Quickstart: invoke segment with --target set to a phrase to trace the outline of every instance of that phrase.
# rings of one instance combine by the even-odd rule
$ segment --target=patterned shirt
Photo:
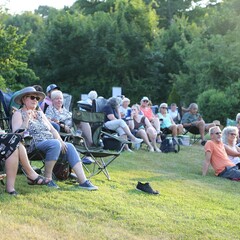
[[[61,111],[57,110],[54,106],[49,106],[47,109],[45,114],[47,117],[48,118],[52,120],[54,119],[59,121],[60,122],[64,123],[65,125],[71,128],[72,126],[72,113],[68,111],[65,107],[61,108]]]

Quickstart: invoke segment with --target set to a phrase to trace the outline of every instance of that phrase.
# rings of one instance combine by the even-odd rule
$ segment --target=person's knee
[[[120,118],[119,123],[120,127],[124,128],[127,127],[128,127],[125,121],[121,119]]]

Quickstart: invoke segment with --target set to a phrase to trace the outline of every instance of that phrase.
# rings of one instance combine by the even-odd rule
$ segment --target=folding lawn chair
[[[96,112],[91,112],[74,109],[73,112],[73,121],[74,125],[78,125],[81,122],[88,122],[91,126],[93,142],[93,146],[88,147],[83,137],[78,136],[74,136],[72,141],[78,152],[84,157],[91,157],[94,162],[89,165],[83,163],[86,170],[90,174],[89,178],[103,172],[109,181],[110,177],[107,167],[119,156],[123,149],[125,144],[130,143],[123,139],[108,133],[101,131],[104,123],[104,113]],[[110,141],[119,143],[119,148],[113,151],[108,150],[103,146],[102,141],[103,138],[109,138]]]
[[[0,124],[1,128],[5,130],[7,132],[11,132],[11,122],[12,108],[18,109],[20,106],[15,104],[14,101],[13,101],[17,92],[13,93],[5,93],[0,90]],[[29,154],[28,155],[30,162],[35,161],[40,161],[43,163],[40,169],[33,167],[36,171],[40,172],[41,170],[44,166],[44,154],[37,150]],[[22,140],[24,140],[23,142],[26,148],[28,147],[29,141],[32,139],[29,137],[27,137]],[[21,168],[19,168],[20,171],[18,172],[21,172]],[[22,170],[24,173],[23,169]]]

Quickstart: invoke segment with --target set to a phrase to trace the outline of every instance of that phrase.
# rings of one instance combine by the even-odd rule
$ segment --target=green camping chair
[[[93,142],[93,146],[88,147],[83,137],[74,135],[72,137],[72,141],[78,152],[81,154],[82,158],[87,157],[91,157],[94,161],[90,164],[85,164],[83,161],[83,166],[89,174],[89,178],[98,174],[102,172],[104,173],[108,180],[110,180],[110,176],[107,167],[119,156],[123,149],[125,144],[129,143],[129,142],[115,135],[107,133],[102,130],[104,122],[104,113],[96,112],[90,112],[74,109],[73,112],[73,122],[75,126],[82,122],[88,122],[91,126]],[[107,146],[103,144],[104,142],[113,143],[110,151],[111,145]],[[109,141],[104,141],[107,139]]]

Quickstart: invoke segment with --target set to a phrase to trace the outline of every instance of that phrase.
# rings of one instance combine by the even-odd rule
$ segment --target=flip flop
[[[37,178],[33,180],[27,177],[28,181],[27,181],[29,185],[46,185],[50,182],[44,177],[39,175],[38,176]],[[39,183],[39,180],[43,180],[41,181]]]

